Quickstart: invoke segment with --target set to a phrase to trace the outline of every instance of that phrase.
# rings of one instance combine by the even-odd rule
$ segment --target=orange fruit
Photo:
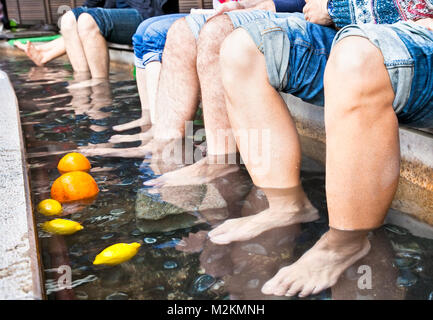
[[[91,165],[88,159],[83,155],[79,153],[73,152],[74,153],[69,153],[62,157],[58,164],[57,168],[61,174],[74,171],[83,171],[87,172],[91,169]]]
[[[72,171],[64,174],[55,180],[51,188],[51,198],[56,200],[62,203],[80,200],[87,199],[91,198],[95,196],[99,193],[99,189],[95,181],[92,176],[85,172],[79,171]]]

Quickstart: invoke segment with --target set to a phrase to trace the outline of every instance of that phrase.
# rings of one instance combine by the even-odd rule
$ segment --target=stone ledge
[[[0,70],[0,96],[2,100],[2,112],[0,118],[0,241],[0,299],[43,299],[42,284],[42,278],[35,231],[35,224],[33,219],[26,164],[24,154],[24,147],[16,97],[6,73]]]

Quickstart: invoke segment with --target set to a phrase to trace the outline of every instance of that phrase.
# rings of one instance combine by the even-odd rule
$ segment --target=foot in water
[[[152,153],[152,148],[151,143],[145,145],[137,147],[129,148],[122,148],[102,147],[98,148],[91,147],[93,148],[81,147],[79,148],[79,152],[87,156],[102,156],[109,157],[132,158],[138,158],[143,159],[147,156]]]
[[[223,245],[236,241],[245,241],[256,237],[266,231],[277,228],[302,223],[310,222],[319,219],[318,210],[313,206],[304,194],[302,199],[282,201],[278,206],[274,204],[269,208],[257,214],[235,219],[229,219],[209,233],[210,240],[216,244]]]
[[[153,135],[152,130],[145,131],[147,132],[131,135],[113,135],[109,140],[110,143],[121,143],[128,142],[141,141],[144,143],[148,143],[151,138],[152,140]]]
[[[27,56],[38,66],[43,66],[45,63],[43,55],[29,40],[26,44],[22,44],[20,41],[16,41],[15,40],[14,45],[26,53]]]
[[[113,130],[118,131],[124,131],[138,127],[146,126],[151,125],[150,116],[147,112],[146,114],[139,119],[135,120],[132,121],[127,123],[114,126],[113,125]]]
[[[206,184],[216,179],[239,170],[239,165],[235,164],[209,164],[207,156],[191,165],[165,174],[157,178],[145,182],[144,185],[149,186],[158,186],[156,187],[169,186],[196,185]]]
[[[338,279],[343,272],[357,261],[367,255],[371,247],[367,236],[361,238],[356,241],[352,241],[336,244],[330,240],[329,231],[321,237],[318,242],[297,261],[291,265],[280,269],[277,274],[262,287],[262,292],[267,295],[288,296],[293,296],[299,293],[298,297],[305,297],[311,294],[317,294],[324,290],[333,286],[337,283]]]

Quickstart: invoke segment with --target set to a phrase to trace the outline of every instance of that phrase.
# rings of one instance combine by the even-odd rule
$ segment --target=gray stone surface
[[[36,240],[29,195],[29,187],[23,149],[21,130],[16,97],[6,74],[0,70],[0,104],[1,108],[0,119],[0,299],[41,299],[43,295],[41,291],[41,277],[36,246]]]

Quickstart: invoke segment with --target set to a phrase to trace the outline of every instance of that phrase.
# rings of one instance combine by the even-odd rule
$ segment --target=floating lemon
[[[99,265],[101,264],[113,266],[127,261],[136,255],[141,245],[136,242],[128,244],[129,243],[119,243],[108,247],[98,254],[95,258],[93,265]]]
[[[83,155],[79,153],[73,152],[75,153],[69,153],[62,157],[58,164],[57,168],[61,174],[74,171],[83,171],[87,172],[91,169],[91,165],[88,159]]]
[[[99,189],[94,179],[88,173],[80,171],[76,171],[72,172],[66,173],[56,179],[51,188],[51,197],[56,200],[62,203],[91,198],[95,196],[99,193]]]
[[[45,199],[39,203],[37,208],[38,212],[47,216],[58,215],[60,215],[63,211],[63,209],[61,203],[56,200],[50,199]]]
[[[48,221],[42,224],[43,229],[48,232],[55,234],[62,235],[69,235],[83,229],[83,226],[75,221],[63,219],[53,219],[55,220]]]

